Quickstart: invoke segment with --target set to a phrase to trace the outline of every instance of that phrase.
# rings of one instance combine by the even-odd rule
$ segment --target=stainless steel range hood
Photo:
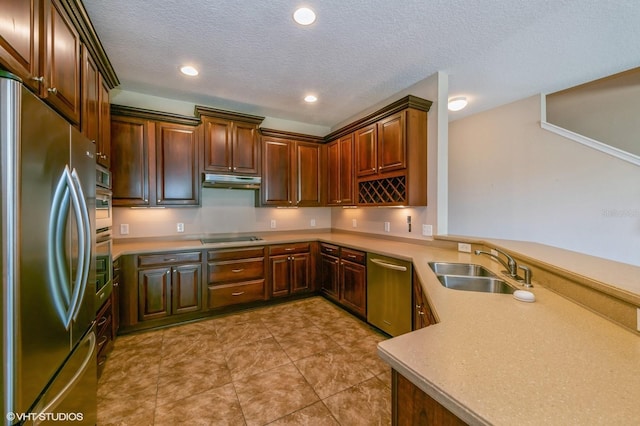
[[[255,190],[260,189],[261,177],[257,176],[240,176],[205,173],[203,176],[203,187],[213,188],[242,189]]]

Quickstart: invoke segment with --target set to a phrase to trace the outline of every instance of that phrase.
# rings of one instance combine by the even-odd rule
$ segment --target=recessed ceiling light
[[[192,66],[184,66],[180,68],[180,71],[184,74],[190,76],[195,76],[199,74],[198,70]]]
[[[467,106],[468,102],[467,103],[467,98],[463,96],[457,96],[459,97],[454,97],[449,99],[448,104],[448,109],[451,111],[457,111],[461,110]]]
[[[293,17],[296,22],[301,25],[309,25],[316,21],[316,14],[311,9],[304,7],[298,9],[294,12]]]
[[[308,103],[313,103],[317,101],[319,99],[316,96],[312,95],[308,95],[303,99]]]

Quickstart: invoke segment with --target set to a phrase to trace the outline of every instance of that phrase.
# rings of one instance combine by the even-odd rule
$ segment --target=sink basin
[[[461,276],[484,277],[490,277],[497,278],[497,276],[492,272],[480,265],[463,263],[435,262],[429,262],[429,265],[434,272],[438,275],[452,275]]]
[[[469,291],[494,293],[513,294],[515,289],[499,278],[478,276],[442,275],[438,275],[438,279],[444,287],[458,290]]]

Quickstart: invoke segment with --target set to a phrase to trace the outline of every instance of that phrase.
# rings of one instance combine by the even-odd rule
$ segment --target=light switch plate
[[[121,224],[120,227],[120,234],[123,235],[128,235],[129,233],[129,225],[127,224]]]
[[[178,233],[183,233],[184,231],[184,223],[177,223],[176,229]]]
[[[311,219],[310,221],[310,225],[311,227],[315,227],[316,225],[316,219]]]
[[[458,243],[458,251],[460,252],[471,253],[471,244],[465,243]]]

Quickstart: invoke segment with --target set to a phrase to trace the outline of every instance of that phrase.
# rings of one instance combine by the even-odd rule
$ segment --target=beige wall
[[[625,72],[616,75],[567,90],[547,95],[546,102],[547,121],[556,125],[630,153],[640,156],[640,96],[640,67],[634,70]]]
[[[640,266],[640,168],[540,128],[540,96],[535,96],[449,123],[449,233],[453,234],[533,241]]]

